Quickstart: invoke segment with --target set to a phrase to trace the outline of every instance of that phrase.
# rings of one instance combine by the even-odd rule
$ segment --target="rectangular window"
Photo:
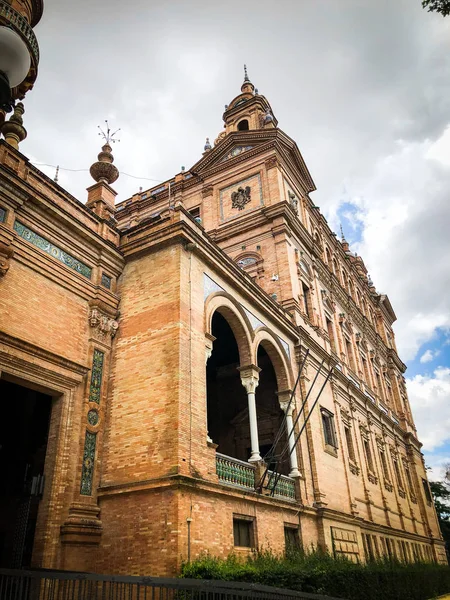
[[[325,445],[332,447],[333,449],[337,449],[338,446],[335,432],[334,421],[334,415],[325,409],[321,409],[321,414]]]
[[[399,489],[403,489],[403,484],[399,467],[398,461],[397,459],[393,457],[393,461],[394,469],[397,485]]]
[[[409,490],[412,495],[415,495],[415,492],[412,479],[411,474],[409,467],[409,466],[406,460],[404,460],[403,463]]]
[[[354,449],[352,437],[350,428],[346,426],[344,426],[345,437],[346,439],[347,447],[349,458],[351,461],[356,462],[355,452]]]
[[[239,547],[243,547],[254,548],[254,534],[253,519],[233,518],[234,545]]]
[[[200,224],[201,224],[201,222],[200,207],[197,207],[193,208],[188,211],[191,216]]]
[[[379,447],[379,452],[383,473],[385,480],[390,481],[389,472],[385,453],[383,449]]]
[[[365,381],[367,385],[371,387],[372,384],[371,383],[367,360],[362,356],[361,355],[363,369]]]
[[[285,525],[284,529],[285,543],[285,548],[286,552],[294,551],[300,549],[300,541],[298,527],[293,526]]]
[[[308,286],[306,286],[306,284],[302,282],[302,291],[304,307],[304,310],[310,320],[312,316],[310,302],[311,302],[310,295],[310,290]]]
[[[374,473],[374,467],[372,454],[371,452],[370,443],[368,439],[363,439],[363,442],[364,448],[367,464],[368,470],[372,473]]]
[[[376,369],[375,371],[375,376],[376,380],[377,392],[380,397],[380,398],[384,399],[384,396],[382,384],[381,377],[378,371]]]
[[[354,372],[356,372],[354,359],[352,346],[351,342],[348,338],[344,337],[345,344],[348,363],[349,368]]]
[[[331,350],[335,353],[336,353],[336,345],[335,341],[333,325],[331,320],[326,317],[326,322],[327,330],[330,341]]]
[[[432,498],[430,490],[428,483],[426,479],[422,478],[422,483],[424,491],[425,497],[428,503],[432,504]]]

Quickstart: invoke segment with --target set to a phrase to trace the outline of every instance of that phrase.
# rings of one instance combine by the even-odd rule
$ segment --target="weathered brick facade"
[[[33,553],[34,566],[132,574],[175,575],[182,561],[206,551],[223,557],[233,551],[244,555],[257,546],[284,552],[286,528],[296,531],[304,546],[318,545],[354,559],[393,553],[402,558],[446,561],[434,507],[428,498],[427,478],[403,379],[405,367],[397,355],[392,327],[395,316],[387,296],[377,293],[360,258],[351,253],[345,240],[339,241],[308,194],[316,188],[296,145],[278,126],[267,101],[247,80],[224,114],[225,130],[197,164],[159,187],[140,193],[114,207],[113,172],[90,188],[87,206],[76,200],[27,161],[26,157],[3,141],[0,147],[0,378],[51,395],[53,403],[45,461],[45,490],[40,502]],[[260,484],[265,465],[254,458],[266,453],[281,422],[284,458],[276,467],[284,474],[273,493]],[[290,461],[283,410],[296,422],[293,435],[304,429]],[[309,351],[291,407],[289,401],[305,352]],[[333,372],[315,406],[315,400],[329,370]],[[319,374],[302,413],[301,405],[319,370]],[[239,534],[249,541],[238,547]]]

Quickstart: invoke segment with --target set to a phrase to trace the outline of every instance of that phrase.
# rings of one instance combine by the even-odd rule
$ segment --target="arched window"
[[[356,301],[358,308],[362,309],[361,304],[361,297],[359,292],[357,289],[356,294]]]
[[[339,280],[340,280],[338,267],[336,259],[333,259],[333,272],[338,279]]]
[[[246,119],[239,121],[237,128],[240,131],[244,131],[249,130],[249,124],[247,119]]]
[[[332,270],[332,266],[331,255],[328,247],[326,247],[325,251],[326,257],[326,261],[328,266],[330,270]]]

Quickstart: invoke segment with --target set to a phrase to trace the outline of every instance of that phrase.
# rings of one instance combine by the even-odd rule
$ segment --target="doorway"
[[[45,484],[44,469],[52,404],[52,397],[43,393],[0,378],[0,471],[1,475],[0,494],[0,567],[18,568],[31,566],[32,555],[39,505]]]

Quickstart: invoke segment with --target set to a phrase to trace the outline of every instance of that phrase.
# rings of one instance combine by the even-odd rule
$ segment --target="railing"
[[[39,48],[37,40],[32,28],[26,19],[6,2],[0,0],[0,23],[2,19],[7,21],[7,25],[10,25],[12,29],[16,31],[21,37],[25,39],[34,57],[36,67],[39,62]]]
[[[275,487],[274,496],[284,499],[292,501],[296,501],[295,484],[295,480],[285,475],[281,475]],[[272,473],[274,472],[268,471],[269,476],[274,474]]]
[[[255,489],[255,467],[250,464],[228,456],[216,453],[216,471],[220,481],[227,484],[253,490]]]
[[[337,600],[330,597],[254,584],[208,580],[182,579],[101,575],[60,571],[33,571],[0,569],[0,600],[206,600]]]

